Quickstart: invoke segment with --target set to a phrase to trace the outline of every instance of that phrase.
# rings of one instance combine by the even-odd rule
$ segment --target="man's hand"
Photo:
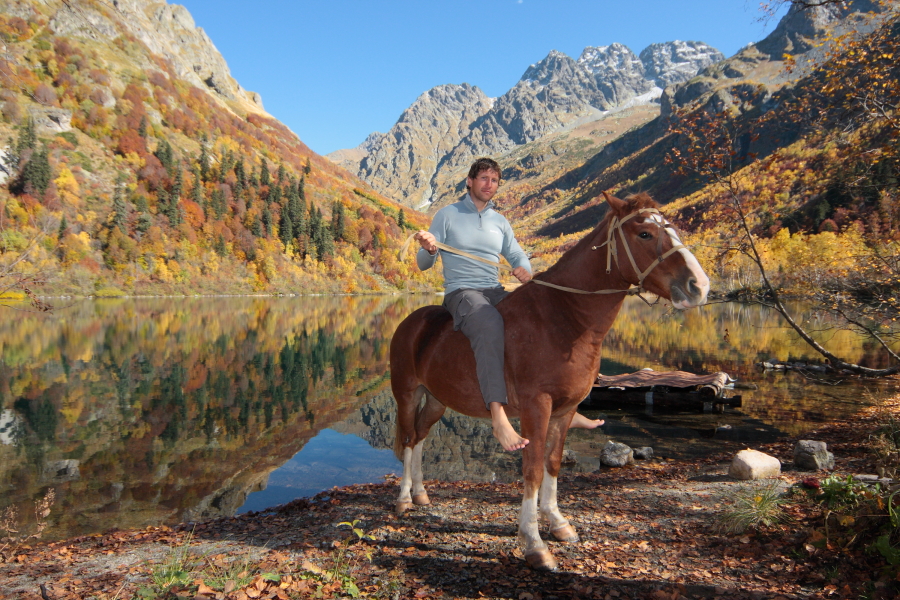
[[[438,249],[436,245],[436,238],[429,231],[420,230],[414,235],[414,239],[418,241],[422,248],[429,252],[432,255],[436,254]]]
[[[532,278],[531,273],[525,268],[520,266],[515,268],[511,273],[523,284],[529,282]]]

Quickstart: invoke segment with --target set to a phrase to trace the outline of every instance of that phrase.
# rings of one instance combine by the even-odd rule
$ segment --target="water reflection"
[[[14,503],[27,515],[31,500],[53,486],[58,498],[49,537],[61,538],[117,527],[132,527],[234,514],[238,510],[256,510],[348,482],[371,481],[399,468],[391,455],[394,409],[388,383],[387,345],[397,324],[414,309],[439,299],[423,296],[265,298],[175,298],[84,302],[52,315],[28,315],[0,321],[0,508]],[[574,431],[568,444],[578,460],[572,469],[594,470],[601,446],[611,437],[634,446],[650,445],[668,457],[715,450],[721,440],[753,441],[806,431],[823,421],[849,419],[869,397],[858,387],[826,387],[794,374],[762,373],[752,364],[762,359],[809,360],[817,358],[763,308],[728,304],[671,316],[637,301],[628,303],[607,339],[601,368],[606,375],[648,367],[705,372],[722,370],[760,386],[759,392],[744,392],[744,408],[724,415],[665,414],[610,408],[608,426],[599,432]],[[426,447],[426,477],[446,479],[517,479],[520,458],[501,451],[491,434],[489,423],[449,414],[435,427]],[[829,338],[830,347],[868,366],[882,366],[886,359],[874,346],[862,344],[845,331]],[[870,395],[878,395],[880,383],[873,383]]]
[[[56,487],[57,500],[51,537],[66,537],[115,527],[128,527],[233,514],[252,490],[265,487],[268,473],[287,461],[321,430],[343,420],[388,385],[387,353],[390,337],[400,320],[417,307],[435,300],[429,296],[255,299],[253,298],[193,298],[86,302],[52,315],[29,315],[0,323],[0,386],[4,443],[0,447],[0,481],[3,505],[15,504],[27,511],[31,499],[48,487]]]

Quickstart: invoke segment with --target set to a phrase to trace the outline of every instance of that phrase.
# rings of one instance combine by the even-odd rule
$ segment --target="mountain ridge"
[[[372,151],[368,140],[356,148],[332,152],[328,157],[365,180],[376,189],[407,205],[422,209],[430,205],[434,208],[456,197],[461,189],[459,184],[473,158],[483,155],[500,156],[586,118],[599,119],[607,112],[633,104],[651,102],[662,93],[655,81],[682,81],[691,69],[684,66],[693,63],[693,72],[720,59],[721,53],[704,43],[675,41],[652,45],[644,60],[622,44],[585,48],[577,60],[557,50],[551,50],[544,59],[529,66],[514,86],[494,101],[492,106],[479,117],[463,125],[469,128],[468,135],[461,136],[456,146],[433,161],[434,169],[416,174],[414,183],[401,169],[393,168],[385,158],[389,154],[411,153],[429,155],[434,148],[419,145],[408,132],[412,126],[418,131],[427,131],[431,124],[425,120],[414,123],[408,120],[406,111],[388,133],[379,138],[382,142],[378,151]],[[646,76],[647,68],[652,69],[653,79]]]

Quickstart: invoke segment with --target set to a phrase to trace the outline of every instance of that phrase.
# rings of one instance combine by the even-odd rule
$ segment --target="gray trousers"
[[[481,289],[458,289],[446,295],[443,304],[453,316],[454,329],[463,332],[469,340],[475,356],[477,378],[487,409],[492,401],[507,405],[507,393],[504,376],[504,325],[503,318],[494,306],[508,294],[502,287]]]

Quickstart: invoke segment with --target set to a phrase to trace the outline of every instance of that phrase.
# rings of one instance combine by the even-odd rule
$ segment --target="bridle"
[[[626,254],[633,269],[638,275],[638,284],[625,290],[617,289],[608,289],[589,291],[563,286],[537,279],[531,279],[530,282],[566,292],[589,295],[623,293],[627,295],[638,295],[646,291],[643,286],[643,282],[652,270],[673,253],[686,248],[682,243],[674,244],[672,248],[662,253],[662,236],[658,236],[657,251],[658,257],[643,271],[639,269],[634,258],[622,227],[625,222],[637,216],[658,215],[659,219],[651,218],[660,230],[672,229],[675,234],[674,239],[679,239],[676,229],[662,216],[659,210],[652,208],[641,208],[620,219],[614,215],[608,229],[607,240],[599,245],[590,247],[594,251],[608,245],[606,273],[611,273],[612,262],[614,258],[617,268],[620,268],[615,232],[618,231]],[[445,251],[472,259],[497,268],[512,271],[512,267],[508,265],[494,262],[436,241],[435,247]],[[401,256],[405,253],[415,234],[412,234],[406,241],[400,251]]]
[[[660,218],[650,218],[662,232],[670,228],[675,234],[674,239],[680,240],[675,229],[662,215],[659,210],[652,208],[642,208],[621,219],[614,215],[608,230],[607,241],[597,246],[591,246],[592,251],[608,245],[606,274],[611,274],[611,260],[615,259],[617,268],[620,268],[615,235],[615,231],[619,232],[625,252],[634,271],[638,276],[638,285],[625,291],[629,293],[639,294],[646,291],[643,287],[643,282],[650,272],[669,256],[681,249],[687,249],[683,244],[673,244],[672,248],[662,254],[662,235],[658,236],[657,245],[657,257],[643,272],[639,269],[633,256],[621,225],[630,219],[643,214],[656,215]]]

